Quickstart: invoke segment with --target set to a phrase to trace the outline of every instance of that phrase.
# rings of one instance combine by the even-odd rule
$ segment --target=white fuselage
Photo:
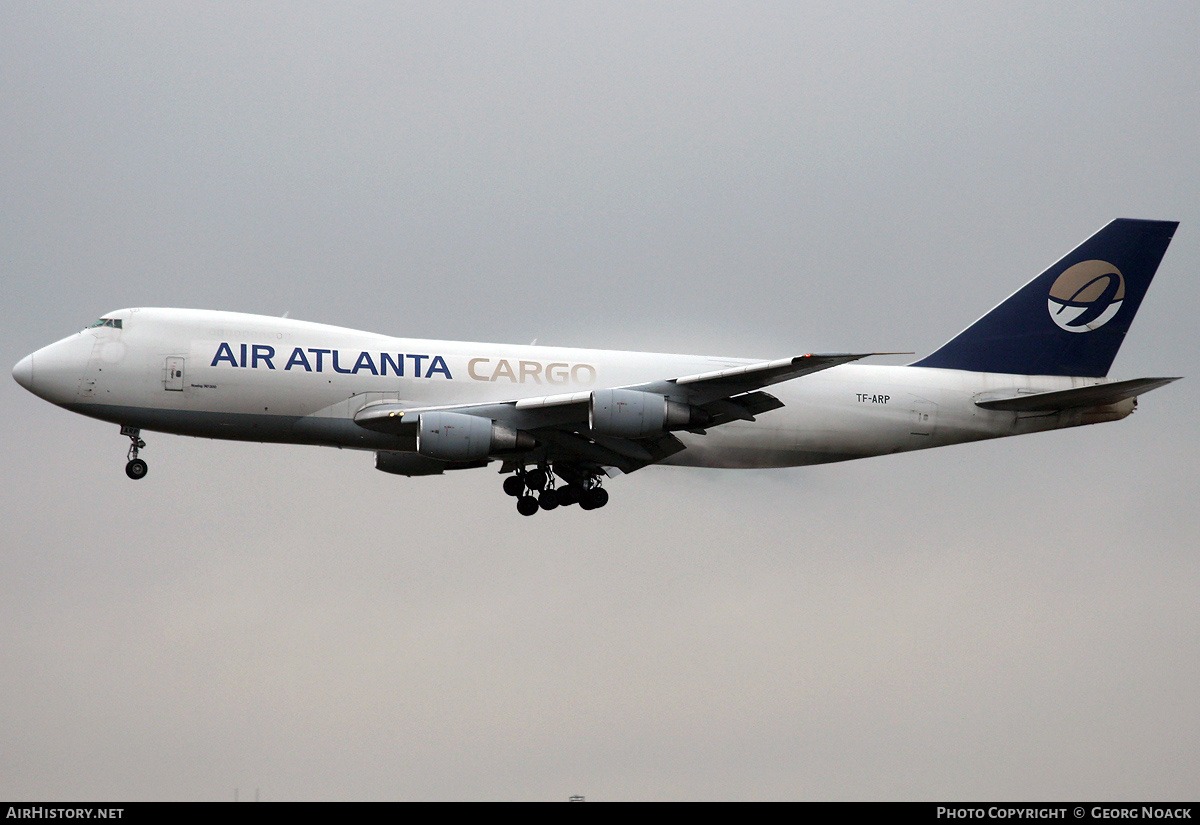
[[[749,364],[751,359],[711,357],[398,338],[296,320],[226,312],[147,308],[121,310],[106,316],[121,325],[92,327],[35,352],[13,370],[17,380],[45,399],[80,413],[134,428],[216,438],[315,444],[375,450],[412,450],[411,440],[358,427],[352,416],[366,404],[385,400],[417,408],[495,402],[630,385]],[[732,421],[702,433],[677,432],[687,447],[662,463],[710,467],[781,467],[837,461],[1117,419],[1133,411],[1133,400],[1098,408],[1037,414],[982,409],[974,403],[982,393],[1049,391],[1100,383],[1105,379],[978,373],[960,370],[849,364],[774,385],[768,390],[786,406],[759,415],[755,421]]]

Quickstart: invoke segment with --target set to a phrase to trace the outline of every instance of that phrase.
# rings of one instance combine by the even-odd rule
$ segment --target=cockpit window
[[[89,325],[87,328],[110,327],[118,329],[122,328],[122,319],[101,318]]]

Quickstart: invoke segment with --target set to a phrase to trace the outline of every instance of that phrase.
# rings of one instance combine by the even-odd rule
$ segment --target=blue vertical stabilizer
[[[912,366],[1013,374],[1105,377],[1179,223],[1117,218],[943,346]]]

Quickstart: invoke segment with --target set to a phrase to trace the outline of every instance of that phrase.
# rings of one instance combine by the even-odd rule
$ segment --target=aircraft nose
[[[34,364],[34,356],[31,354],[26,356],[17,363],[12,370],[12,374],[15,381],[27,390],[32,391],[33,386]]]
[[[13,376],[16,381],[32,393],[52,403],[65,404],[73,402],[80,391],[80,382],[89,363],[93,342],[90,337],[77,334],[38,350],[20,361],[13,369]]]

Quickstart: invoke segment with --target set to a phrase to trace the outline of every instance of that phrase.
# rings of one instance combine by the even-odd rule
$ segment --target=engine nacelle
[[[446,471],[485,467],[489,460],[485,459],[468,462],[449,462],[406,451],[377,451],[375,465],[378,470],[389,473],[406,476],[421,476],[441,474]]]
[[[420,455],[447,461],[472,461],[485,459],[492,454],[532,449],[538,443],[530,434],[497,423],[490,419],[455,412],[434,411],[419,414],[416,447]]]
[[[661,395],[633,390],[610,389],[591,392],[589,407],[589,428],[595,432],[604,435],[626,438],[641,438],[659,435],[670,430],[701,424],[707,416],[701,411],[679,402],[672,401]]]
[[[446,463],[429,457],[410,452],[396,451],[378,451],[375,455],[375,468],[381,471],[394,474],[408,476],[420,476],[440,474],[444,472],[447,467]]]

